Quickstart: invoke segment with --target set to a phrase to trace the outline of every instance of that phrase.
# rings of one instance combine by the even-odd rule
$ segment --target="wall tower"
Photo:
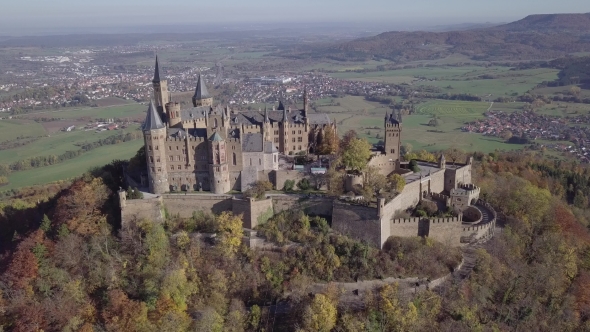
[[[395,161],[399,161],[400,157],[401,141],[401,132],[402,130],[400,121],[394,115],[393,111],[389,116],[386,112],[385,119],[385,154]]]
[[[227,160],[226,142],[225,141],[218,132],[214,132],[208,141],[209,149],[210,153],[209,158],[210,188],[210,192],[217,194],[223,194],[230,191],[229,171],[228,167]]]
[[[149,192],[156,194],[160,194],[169,191],[166,156],[166,128],[161,119],[152,100],[150,102],[143,128],[145,152],[148,169],[148,176]]]

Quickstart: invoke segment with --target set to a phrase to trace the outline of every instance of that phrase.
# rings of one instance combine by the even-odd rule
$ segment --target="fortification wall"
[[[391,232],[387,235],[386,239],[391,236],[402,237],[413,237],[420,236],[419,231],[421,228],[421,223],[427,222],[427,219],[417,218],[409,218],[405,219],[397,219],[390,221],[391,226],[390,227]]]
[[[436,172],[431,174],[430,179],[430,192],[433,193],[440,193],[444,191],[445,187],[445,170],[440,170]]]
[[[368,207],[346,204],[334,200],[332,220],[332,228],[337,231],[349,236],[358,240],[362,240],[381,249],[381,224],[377,216],[377,209]]]
[[[142,199],[126,200],[124,205],[121,209],[121,213],[122,227],[126,227],[130,223],[136,221],[143,220],[143,219],[155,222],[163,222],[164,220],[162,213],[162,196],[148,199]]]
[[[273,214],[273,205],[271,199],[258,200],[250,199],[242,199],[232,198],[232,213],[235,215],[243,215],[243,228],[253,229],[258,225],[267,221]]]
[[[463,212],[464,218],[463,222],[466,223],[472,224],[476,224],[481,222],[483,217],[481,211],[477,208],[473,206],[468,206]]]
[[[489,216],[489,220],[484,224],[476,224],[474,225],[464,224],[462,229],[461,240],[462,243],[468,243],[480,241],[485,241],[491,238],[494,234],[495,226],[496,226],[497,214],[494,208],[488,203],[480,199],[477,201],[477,205],[488,210],[482,213],[487,213]]]
[[[310,215],[331,216],[333,213],[333,199],[320,197],[302,198],[291,196],[274,196],[272,199],[274,212],[277,213],[287,210],[294,209],[300,209]]]
[[[462,221],[462,217],[457,217],[453,218],[434,218],[430,219],[428,235],[427,236],[437,241],[447,245],[455,247],[460,246],[461,242]]]
[[[280,171],[276,171],[275,175],[276,183],[275,181],[275,186],[277,190],[282,190],[284,187],[285,181],[290,180],[296,181],[294,182],[297,183],[302,179],[305,178],[305,173],[294,170],[278,170]]]
[[[184,195],[180,194],[164,194],[163,197],[163,203],[165,207],[170,214],[177,214],[181,217],[186,218],[191,217],[194,211],[210,212],[216,214],[226,211],[232,211],[232,196],[228,195],[189,194]]]
[[[368,164],[370,166],[374,166],[379,168],[379,173],[386,176],[395,171],[397,167],[396,166],[396,159],[398,158],[390,155],[385,155],[381,154],[379,155],[373,156],[370,160]]]

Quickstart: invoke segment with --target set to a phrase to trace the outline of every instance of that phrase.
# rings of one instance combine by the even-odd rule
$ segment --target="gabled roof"
[[[165,127],[158,113],[156,108],[153,103],[153,100],[151,100],[149,106],[147,113],[146,119],[143,126],[143,130],[149,130],[160,129]]]
[[[204,82],[203,78],[201,74],[199,74],[197,84],[193,98],[198,100],[199,99],[210,98],[210,96]]]
[[[158,58],[156,55],[155,70],[154,75],[153,82],[160,82],[160,78],[159,67]]]

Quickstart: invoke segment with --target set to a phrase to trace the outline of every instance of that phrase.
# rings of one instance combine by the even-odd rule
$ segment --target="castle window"
[[[179,150],[179,148],[180,147],[176,146],[176,150]]]
[[[296,150],[296,146],[293,146],[292,150],[295,151]]]
[[[232,145],[232,150],[235,150],[235,145]]]
[[[174,166],[172,164],[171,168],[172,172],[174,170]]]
[[[148,147],[149,152],[150,151],[152,151],[152,147],[150,144]]]
[[[159,146],[155,146],[155,150],[159,150]]]
[[[279,139],[277,137],[276,139],[275,137],[274,142],[278,144],[279,143]]]
[[[169,159],[171,161],[173,161],[173,156],[170,156]]]
[[[234,166],[237,165],[237,158],[236,153],[233,153],[233,164]]]
[[[158,162],[160,162],[160,157],[157,157],[156,162],[160,163]]]
[[[177,167],[177,170],[181,170],[181,166],[179,164]]]
[[[172,150],[172,146],[168,146],[170,151]]]
[[[250,157],[249,163],[251,167],[252,165],[252,159]]]
[[[177,156],[177,161],[180,161],[180,156]]]
[[[302,150],[301,144],[298,148],[298,150]]]
[[[186,157],[183,157],[182,160],[184,162],[186,162]]]
[[[300,134],[302,134],[302,131],[300,130],[297,132]]]
[[[295,134],[295,130],[293,130],[292,132],[293,136]]]
[[[185,149],[182,149],[182,153],[185,154],[186,153]]]
[[[153,163],[153,157],[151,156],[149,157],[150,163]]]
[[[218,127],[218,123],[217,119],[214,119],[214,126],[215,128]]]
[[[151,167],[152,172],[155,172],[155,168],[153,167]]]
[[[277,130],[275,130],[274,133],[275,135],[279,135],[279,131]]]
[[[298,137],[297,141],[300,142],[302,142],[302,137]]]
[[[262,164],[261,159],[260,157],[259,159],[259,165],[261,165]]]
[[[158,167],[157,171],[160,172],[161,172],[161,167]]]

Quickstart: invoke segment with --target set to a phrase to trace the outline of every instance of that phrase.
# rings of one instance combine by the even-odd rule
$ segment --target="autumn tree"
[[[353,139],[358,139],[358,135],[355,130],[353,130],[351,129],[345,133],[340,141],[340,146],[339,150],[342,151],[348,148],[349,145]]]
[[[363,195],[367,201],[371,201],[383,191],[387,188],[387,180],[386,176],[380,173],[378,168],[374,166],[370,166],[365,169],[363,175],[364,179],[363,186]]]
[[[318,149],[319,154],[323,155],[327,155],[337,153],[339,146],[339,140],[335,130],[332,126],[328,125],[324,131],[323,137]]]
[[[345,149],[343,149],[341,159],[343,165],[349,170],[359,172],[365,169],[366,166],[371,155],[371,146],[369,142],[365,139],[353,138]]]
[[[402,192],[406,184],[405,178],[399,174],[395,173],[391,173],[387,178],[388,181],[390,185],[391,190],[392,190],[399,193]]]
[[[334,326],[335,326],[337,317],[337,311],[335,305],[331,302],[329,298],[322,294],[316,294],[310,305],[305,310],[303,314],[303,324],[306,330],[310,331],[327,332],[331,331]]]
[[[224,255],[228,257],[233,257],[238,251],[242,241],[243,233],[243,224],[240,216],[235,216],[230,212],[223,212],[216,218],[217,228],[219,239],[219,247]]]

